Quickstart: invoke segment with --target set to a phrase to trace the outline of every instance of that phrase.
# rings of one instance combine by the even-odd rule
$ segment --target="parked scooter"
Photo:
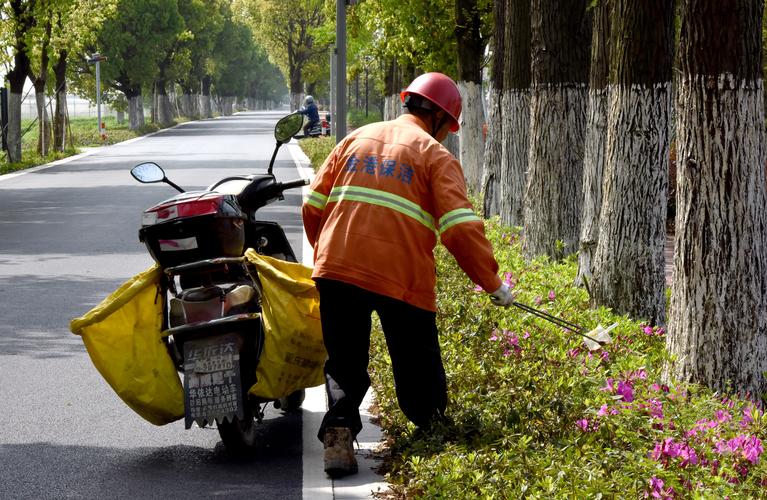
[[[298,114],[291,114],[278,121],[275,128],[276,145],[266,174],[256,174],[224,178],[203,191],[186,192],[167,178],[162,168],[154,163],[141,163],[130,172],[141,183],[164,182],[178,190],[179,194],[144,211],[139,237],[164,272],[165,311],[163,333],[169,352],[184,380],[185,425],[188,430],[194,421],[200,426],[216,424],[224,445],[231,451],[243,451],[256,445],[256,423],[262,421],[267,402],[286,411],[299,409],[304,399],[303,389],[274,401],[255,397],[247,391],[255,382],[256,367],[264,345],[264,330],[260,313],[261,284],[254,266],[242,254],[251,247],[261,254],[296,263],[296,257],[281,226],[275,222],[256,220],[256,211],[263,206],[282,199],[285,190],[309,184],[304,178],[280,183],[272,173],[277,150],[300,130],[304,118]]]

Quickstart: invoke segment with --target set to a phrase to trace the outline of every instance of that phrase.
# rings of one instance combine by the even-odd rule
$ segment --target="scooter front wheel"
[[[217,424],[217,428],[220,436],[225,447],[230,453],[239,454],[243,454],[255,448],[257,441],[257,424],[251,412],[247,411],[244,417],[241,421],[238,417],[232,417],[232,421],[225,421]]]

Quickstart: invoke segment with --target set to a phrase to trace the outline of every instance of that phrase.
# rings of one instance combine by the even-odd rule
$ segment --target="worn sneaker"
[[[343,476],[357,473],[358,469],[353,447],[353,440],[350,428],[338,427],[329,427],[325,429],[324,442],[324,469],[327,475],[332,478],[338,478]]]

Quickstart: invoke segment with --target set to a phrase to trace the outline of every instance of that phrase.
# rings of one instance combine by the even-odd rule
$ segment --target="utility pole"
[[[334,46],[330,56],[330,116],[331,134],[335,134],[337,128],[336,121],[337,112],[336,105],[336,83],[335,83],[337,75],[336,64],[336,52]]]
[[[101,98],[100,75],[100,62],[107,60],[107,57],[95,52],[87,61],[90,64],[95,64],[96,80],[96,100],[97,104],[98,136],[103,140],[105,137],[104,128],[101,116]]]
[[[335,96],[336,106],[336,113],[333,117],[333,121],[336,125],[336,142],[340,142],[345,136],[347,132],[346,115],[347,98],[346,85],[346,5],[354,5],[357,0],[336,0],[336,47],[335,51],[336,59],[336,92]]]

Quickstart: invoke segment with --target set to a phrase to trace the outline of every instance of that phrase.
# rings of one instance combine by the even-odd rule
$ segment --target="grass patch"
[[[371,349],[371,373],[388,445],[387,479],[398,493],[409,498],[638,498],[643,497],[766,498],[767,466],[760,457],[767,432],[767,417],[745,398],[723,396],[698,385],[661,382],[661,368],[666,359],[665,332],[604,309],[591,309],[586,291],[572,286],[578,264],[573,257],[557,263],[542,258],[529,263],[522,257],[519,231],[504,228],[494,218],[485,225],[502,269],[514,288],[518,300],[589,328],[620,323],[612,333],[614,342],[601,351],[587,351],[579,337],[514,308],[502,309],[492,306],[485,293],[477,291],[443,247],[436,248],[440,339],[449,387],[449,422],[426,434],[417,432],[398,409],[388,356],[382,334],[376,331]]]
[[[332,136],[323,136],[316,138],[309,138],[300,140],[299,143],[300,147],[310,160],[311,165],[316,172],[320,167],[335,146],[335,138]]]
[[[70,143],[64,152],[52,152],[44,157],[37,152],[38,130],[37,124],[30,119],[22,121],[21,130],[24,134],[22,138],[22,162],[9,163],[6,156],[0,155],[0,175],[37,166],[80,153],[80,148],[87,147],[95,147],[114,144],[160,130],[160,125],[149,123],[137,130],[130,130],[128,121],[118,124],[114,116],[101,117],[105,124],[106,138],[102,140],[98,134],[96,117],[82,118],[71,118],[67,139]],[[179,119],[174,124],[181,123],[187,119]]]

